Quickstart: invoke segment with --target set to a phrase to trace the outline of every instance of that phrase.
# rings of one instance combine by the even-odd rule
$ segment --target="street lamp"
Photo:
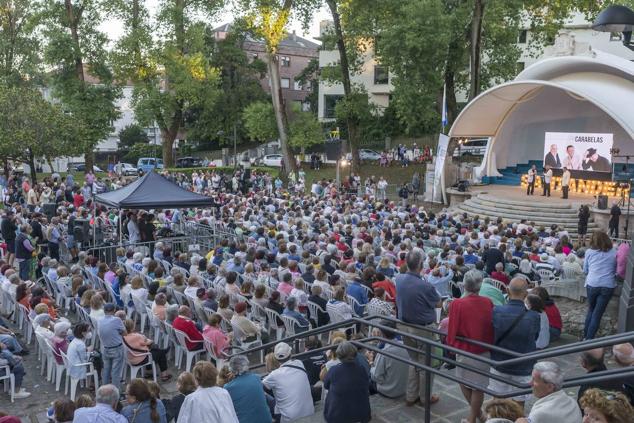
[[[341,184],[340,171],[340,167],[345,167],[348,165],[348,161],[344,158],[341,158],[337,160],[336,169],[336,183],[338,188]]]
[[[634,51],[634,43],[632,43],[632,31],[634,27],[634,11],[625,6],[617,5],[612,5],[602,11],[597,17],[592,26],[593,31],[622,33],[623,37],[623,45]]]

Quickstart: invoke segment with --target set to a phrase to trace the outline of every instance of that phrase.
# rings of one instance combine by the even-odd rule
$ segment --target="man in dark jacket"
[[[317,304],[324,312],[318,311],[317,316],[309,315],[310,319],[313,323],[313,326],[316,322],[316,326],[323,326],[329,323],[329,316],[327,312],[325,312],[326,308],[327,304],[327,300],[321,297],[322,291],[321,287],[317,285],[313,285],[311,289],[311,294],[308,299],[308,301]]]
[[[524,299],[527,295],[527,283],[524,279],[516,278],[509,283],[508,290],[509,299],[508,304],[494,307],[493,312],[493,321],[495,345],[522,354],[530,353],[536,350],[536,340],[539,334],[541,317],[537,312],[525,309]],[[522,363],[505,366],[498,366],[490,370],[492,374],[498,376],[503,380],[512,380],[516,382],[526,384],[530,383],[533,366],[536,360],[531,360]],[[501,393],[510,392],[516,388],[496,379],[490,378],[489,389]],[[491,359],[499,361],[507,360],[515,357],[491,350]],[[512,399],[523,405],[529,395],[521,395]]]
[[[611,216],[609,222],[609,235],[618,238],[619,236],[619,222],[621,213],[622,213],[620,208],[616,202],[614,202],[611,208],[610,213]]]
[[[628,390],[625,388],[624,384],[634,385],[634,377],[617,378],[613,380],[597,382],[580,385],[577,399],[579,401],[585,392],[589,389],[596,388],[608,391],[616,391],[623,392],[629,399],[631,403],[634,398],[628,397]],[[582,352],[580,359],[582,367],[589,373],[601,372],[607,370],[604,361],[604,350],[602,347]]]
[[[15,222],[15,217],[11,209],[7,209],[0,225],[0,230],[2,237],[5,241],[7,245],[8,255],[8,264],[12,266],[15,258],[15,242],[16,236],[17,226]]]
[[[498,262],[504,264],[504,256],[500,250],[496,248],[491,247],[487,248],[485,245],[485,251],[482,256],[482,260],[485,264],[485,269],[486,273],[490,275],[495,269]]]

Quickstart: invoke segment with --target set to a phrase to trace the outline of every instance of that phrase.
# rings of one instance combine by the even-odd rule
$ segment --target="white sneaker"
[[[27,392],[24,388],[21,388],[19,392],[15,393],[14,398],[16,399],[20,399],[27,398],[31,396],[31,393]]]

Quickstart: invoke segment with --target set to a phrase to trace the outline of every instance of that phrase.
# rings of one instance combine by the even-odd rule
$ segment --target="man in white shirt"
[[[546,165],[544,169],[544,185],[543,192],[542,196],[546,196],[550,197],[550,185],[552,177],[553,172],[550,166]]]
[[[279,368],[273,371],[262,381],[265,388],[272,391],[275,401],[275,414],[281,415],[281,423],[289,422],[304,417],[309,416],[314,414],[314,408],[308,376],[301,360],[291,359],[292,348],[287,344],[282,342],[277,344],[274,350],[274,356],[282,364]]]
[[[137,218],[135,214],[130,214],[127,226],[129,238],[130,243],[132,244],[140,242],[140,233],[137,222]]]
[[[579,407],[575,399],[567,395],[562,389],[562,385],[564,381],[564,377],[563,373],[557,364],[553,362],[543,361],[535,364],[533,369],[531,383],[533,394],[537,399],[532,408],[527,418],[516,419],[516,423],[544,423],[548,422],[569,423],[576,423],[581,421],[582,417]]]
[[[571,176],[571,174],[567,167],[563,167],[563,171],[561,183],[563,196],[562,194],[562,199],[568,199],[569,188]]]
[[[537,166],[533,165],[532,166],[528,171],[527,178],[527,195],[534,195],[534,191],[535,181],[537,173],[536,167]]]

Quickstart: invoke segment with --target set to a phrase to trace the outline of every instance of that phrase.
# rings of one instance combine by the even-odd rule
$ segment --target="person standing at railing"
[[[414,249],[407,254],[406,260],[408,271],[396,277],[396,301],[399,319],[403,322],[435,329],[436,321],[436,308],[441,306],[441,299],[436,290],[431,284],[421,277],[423,266],[423,257],[419,249]],[[424,404],[427,395],[425,381],[425,372],[415,367],[409,367],[408,382],[406,396],[406,404],[411,407],[419,401]],[[403,330],[414,336],[434,339],[431,331],[406,325]],[[421,350],[425,348],[425,343],[408,337],[404,337],[405,345]],[[426,354],[409,351],[411,359],[420,363],[424,363]],[[440,400],[439,395],[430,395],[430,403],[434,404]],[[428,374],[433,388],[433,374]]]
[[[488,348],[475,345],[456,338],[460,337],[491,344],[493,343],[493,304],[490,299],[479,295],[480,288],[482,284],[482,273],[474,269],[466,273],[463,280],[464,284],[465,297],[453,300],[449,308],[449,321],[447,339],[447,344],[467,352],[489,358],[490,354]],[[475,423],[477,419],[484,422],[482,407],[484,396],[483,392],[462,384],[460,386],[464,397],[469,404],[469,415],[467,421],[471,423]],[[465,381],[484,387],[488,386],[489,378],[485,375],[473,372],[458,365],[455,375]],[[460,354],[456,357],[458,362],[485,372],[489,372],[489,364]]]

